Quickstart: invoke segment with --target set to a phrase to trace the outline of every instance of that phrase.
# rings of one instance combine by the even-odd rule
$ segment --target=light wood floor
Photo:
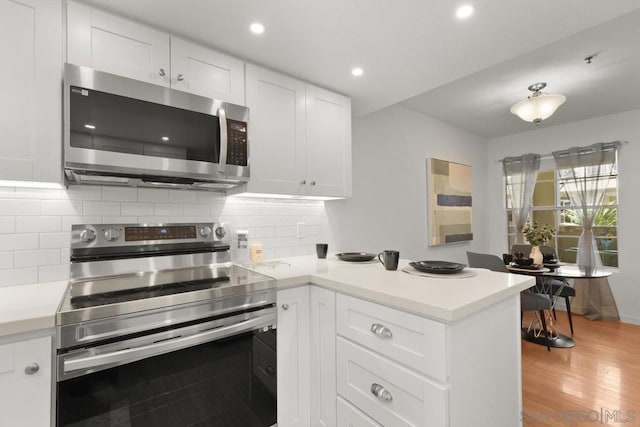
[[[570,349],[552,349],[549,353],[546,347],[522,341],[523,421],[525,427],[552,426],[590,427],[599,426],[621,427],[640,426],[640,327],[613,321],[592,321],[573,314],[575,347]],[[558,311],[558,328],[561,333],[570,335],[566,312]]]

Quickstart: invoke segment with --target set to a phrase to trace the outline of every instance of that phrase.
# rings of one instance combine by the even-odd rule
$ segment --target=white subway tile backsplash
[[[16,230],[15,222],[16,224],[15,217],[6,216],[8,217],[0,217],[0,233],[14,233]]]
[[[58,232],[56,233],[42,233],[39,235],[40,237],[39,247],[42,249],[55,248],[64,248],[70,246],[71,232]]]
[[[165,203],[169,201],[169,190],[165,189],[154,189],[138,188],[138,197],[137,201],[142,202],[165,202]]]
[[[0,215],[16,216],[19,215],[39,215],[41,207],[41,200],[13,199],[0,199]]]
[[[66,192],[66,198],[73,200],[102,200],[102,188],[104,188],[100,186],[80,185],[70,185],[68,190]]]
[[[83,210],[83,206],[82,201],[74,200],[63,199],[61,200],[42,200],[42,215],[82,215]]]
[[[122,201],[129,202],[138,200],[138,192],[136,188],[122,187],[109,187],[105,186],[102,190],[102,200],[107,201]]]
[[[60,216],[18,216],[16,219],[16,232],[54,232],[62,230],[62,222]]]
[[[197,199],[197,191],[181,190],[169,190],[169,202],[188,203],[196,203]]]
[[[314,244],[319,241],[326,241],[329,227],[323,204],[319,202],[308,202],[242,198],[226,198],[222,193],[174,190],[71,185],[68,190],[49,190],[26,191],[9,187],[0,187],[0,276],[0,286],[59,280],[66,280],[69,274],[70,242],[70,231],[73,224],[97,223],[156,223],[207,222],[218,221],[227,223],[229,230],[248,229],[250,243],[263,243],[265,258],[281,258],[285,256],[315,254]],[[305,222],[304,238],[296,238],[296,222]]]
[[[42,249],[44,250],[22,251],[15,251],[14,266],[17,267],[29,267],[51,265],[59,265],[61,261],[60,249]]]
[[[98,216],[96,215],[107,216],[121,216],[121,204],[117,202],[109,201],[83,201],[84,211],[84,215],[91,215]]]
[[[37,283],[38,279],[38,269],[35,267],[31,267],[29,268],[7,269],[0,270],[0,286],[10,286]]]
[[[38,233],[14,233],[12,234],[0,234],[0,248],[5,251],[7,250],[11,251],[37,249],[38,247]]]
[[[121,214],[124,216],[130,216],[153,215],[154,213],[154,203],[121,203]]]
[[[38,267],[38,282],[42,283],[47,282],[68,280],[70,273],[70,268],[68,263],[66,264],[57,265],[51,266],[44,266]]]
[[[6,251],[8,252],[0,252],[0,269],[4,269],[11,268],[14,266],[14,252]]]

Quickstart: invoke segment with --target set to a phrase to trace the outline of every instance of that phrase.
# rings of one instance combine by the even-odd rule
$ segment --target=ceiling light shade
[[[469,4],[465,4],[457,8],[456,13],[456,17],[459,19],[465,19],[469,17],[473,14],[474,8],[473,6]]]
[[[263,24],[259,22],[254,22],[250,24],[250,31],[255,34],[260,35],[258,34],[263,34],[265,30],[265,28]]]
[[[546,86],[546,83],[536,83],[527,88],[534,93],[526,99],[512,106],[510,111],[525,121],[536,123],[536,124],[550,117],[566,100],[566,96],[555,94],[547,94],[540,91]]]

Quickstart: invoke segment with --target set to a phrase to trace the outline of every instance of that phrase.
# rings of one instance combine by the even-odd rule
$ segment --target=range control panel
[[[71,249],[145,245],[154,245],[176,243],[209,242],[223,242],[230,237],[224,223],[193,223],[189,224],[94,224],[72,225]]]

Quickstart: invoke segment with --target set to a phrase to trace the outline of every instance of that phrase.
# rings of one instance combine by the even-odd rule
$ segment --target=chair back
[[[514,244],[511,249],[511,253],[523,253],[526,259],[527,258],[528,258],[531,251],[532,246],[529,244]]]
[[[492,254],[476,253],[467,251],[467,256],[469,267],[476,268],[483,268],[499,272],[509,272],[501,258],[497,256]]]
[[[542,245],[541,244],[540,249],[543,254],[543,255],[552,256],[555,258],[557,258],[557,256],[555,248],[551,246],[546,245]]]

